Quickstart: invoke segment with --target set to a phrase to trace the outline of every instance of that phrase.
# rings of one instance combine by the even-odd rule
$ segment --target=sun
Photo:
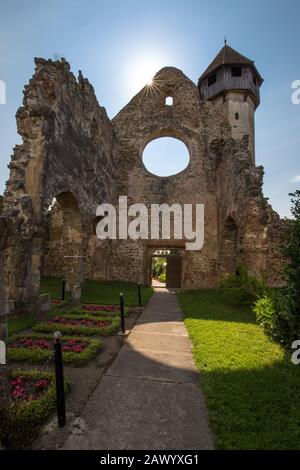
[[[169,62],[163,57],[157,53],[149,53],[145,52],[139,56],[137,56],[127,62],[126,66],[127,74],[126,72],[127,78],[126,80],[128,91],[131,95],[138,93],[143,87],[153,85],[153,80],[156,73]]]
[[[139,62],[136,69],[135,76],[133,79],[137,88],[142,88],[146,85],[151,85],[153,82],[153,78],[156,73],[161,67],[159,61],[158,61],[146,59],[139,61]]]

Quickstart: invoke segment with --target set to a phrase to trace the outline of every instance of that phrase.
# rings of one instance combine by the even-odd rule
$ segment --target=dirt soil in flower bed
[[[123,343],[123,335],[101,337],[102,345],[101,353],[83,367],[79,368],[70,364],[65,364],[64,369],[65,376],[69,378],[71,385],[71,389],[66,399],[67,419],[67,425],[63,428],[57,428],[57,420],[54,412],[42,427],[39,437],[34,441],[30,448],[34,449],[49,450],[54,450],[62,447],[70,434],[82,432],[81,427],[82,424],[79,417],[82,413],[86,403],[99,383],[103,375],[116,358],[117,354]],[[22,369],[32,369],[37,368],[42,371],[54,371],[53,363],[38,364],[16,363],[16,367],[22,367]],[[126,331],[129,332],[136,322],[142,310],[139,308],[130,309],[130,314],[126,321]]]

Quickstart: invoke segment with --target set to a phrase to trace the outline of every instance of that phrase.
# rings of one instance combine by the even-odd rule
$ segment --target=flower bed
[[[51,302],[54,305],[60,307],[65,305],[68,303],[64,300],[56,299],[52,299]]]
[[[120,316],[120,306],[116,305],[111,305],[91,304],[82,304],[77,307],[73,309],[70,313],[81,314],[89,314],[95,316],[99,316],[103,318],[116,316]],[[129,316],[129,308],[125,306],[124,311],[125,316]]]
[[[9,449],[15,449],[25,447],[29,441],[33,439],[37,433],[38,425],[42,424],[49,414],[55,407],[56,399],[55,380],[52,374],[35,371],[6,370],[0,372],[0,440],[2,445]],[[66,380],[66,392],[69,388],[69,384]]]
[[[98,334],[104,336],[112,335],[117,332],[120,327],[120,320],[118,317],[106,318],[100,318],[100,316],[85,315],[79,314],[63,314],[54,317],[37,325],[33,329],[34,331],[43,332],[52,332],[59,331],[63,334],[67,335],[80,334],[88,336]]]
[[[42,335],[34,333],[27,335],[17,335],[11,338],[8,346],[7,357],[9,361],[23,361],[40,362],[53,359],[53,337],[50,335]],[[95,356],[100,349],[102,344],[100,339],[96,339],[77,337],[62,336],[61,341],[62,344],[63,360],[66,364],[71,362],[80,365],[85,363],[95,357]]]

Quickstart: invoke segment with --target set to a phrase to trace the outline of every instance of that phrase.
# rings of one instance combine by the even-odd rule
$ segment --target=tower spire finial
[[[225,34],[224,39],[224,44],[226,47],[227,43],[227,38]]]

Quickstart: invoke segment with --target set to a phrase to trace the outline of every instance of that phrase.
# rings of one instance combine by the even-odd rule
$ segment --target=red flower
[[[40,379],[36,381],[34,385],[37,389],[43,389],[48,385],[49,381],[46,379]]]

